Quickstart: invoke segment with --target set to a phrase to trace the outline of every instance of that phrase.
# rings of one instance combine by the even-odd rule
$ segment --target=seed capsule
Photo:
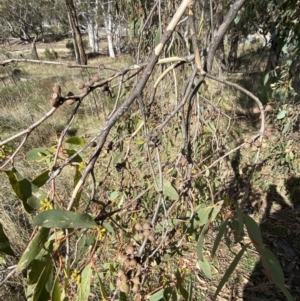
[[[265,110],[267,112],[272,110],[273,109],[271,105],[266,105]]]
[[[61,89],[60,85],[54,85],[52,89],[52,91],[58,94],[61,94]]]
[[[138,222],[135,226],[135,228],[137,231],[141,231],[142,229],[142,225],[139,223]]]
[[[141,283],[140,282],[139,277],[135,277],[131,279],[132,283],[137,284]]]
[[[132,246],[127,246],[126,249],[126,254],[130,255],[133,254],[134,250]]]
[[[149,223],[144,223],[143,225],[143,229],[146,230],[152,229],[151,228],[151,227]]]
[[[101,80],[101,77],[100,79],[99,74],[98,76],[97,74],[93,76],[94,83],[95,82],[97,82]]]
[[[81,89],[85,88],[85,84],[81,82],[78,83],[78,88]]]
[[[130,288],[129,289],[129,285],[125,283],[126,284],[122,284],[120,287],[120,291],[126,293],[128,293]]]
[[[253,109],[253,113],[255,114],[259,114],[260,113],[260,109],[256,107]]]
[[[130,260],[129,265],[130,268],[132,269],[136,268],[137,264],[137,261],[135,259],[131,259],[133,260]]]

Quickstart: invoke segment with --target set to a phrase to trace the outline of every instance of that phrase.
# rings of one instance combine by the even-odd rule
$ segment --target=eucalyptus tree
[[[87,58],[85,52],[80,30],[76,7],[74,1],[72,0],[65,0],[68,17],[69,20],[72,33],[76,58],[77,63],[82,65],[86,65],[87,63]]]
[[[44,15],[42,12],[44,7],[49,4],[42,2],[38,5],[33,1],[21,0],[3,0],[0,4],[0,32],[1,38],[16,38],[25,43],[32,43],[32,54],[33,58],[38,59],[38,55],[36,47],[36,43],[39,37],[43,32],[43,27]]]

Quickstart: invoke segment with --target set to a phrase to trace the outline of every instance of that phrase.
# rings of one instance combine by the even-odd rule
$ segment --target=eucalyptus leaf
[[[69,138],[64,142],[75,145],[83,146],[85,143],[84,139],[77,137],[71,137]]]
[[[198,264],[200,269],[208,279],[211,279],[212,277],[211,267],[208,261],[204,256],[203,258],[203,262],[202,260],[198,260]]]
[[[90,287],[92,272],[92,265],[90,262],[83,270],[81,274],[81,281],[78,287],[77,296],[76,301],[88,301],[88,299],[90,292]]]
[[[33,222],[34,225],[41,226],[45,228],[59,228],[63,229],[70,228],[96,228],[97,225],[91,216],[87,214],[82,214],[64,210],[60,210],[56,209],[57,210],[50,210],[42,212],[38,215],[36,217]]]
[[[163,179],[163,192],[164,196],[169,197],[170,200],[175,201],[179,199],[179,195],[177,191],[169,181],[165,179]]]
[[[280,119],[278,120],[285,118],[286,116],[287,111],[286,110],[282,110],[278,113],[277,118],[278,119]]]
[[[5,233],[4,234],[3,228],[1,222],[0,224],[0,253],[12,256],[16,256],[15,255],[12,249],[11,249],[9,240]]]
[[[18,263],[16,270],[17,273],[19,273],[29,266],[29,265],[36,257],[42,249],[44,245],[48,238],[48,236],[50,229],[44,228],[40,228],[38,232],[36,233],[34,237],[30,242],[26,249],[22,255]]]

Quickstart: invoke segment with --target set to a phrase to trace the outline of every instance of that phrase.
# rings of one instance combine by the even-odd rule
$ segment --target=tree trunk
[[[232,34],[231,39],[230,46],[230,50],[228,56],[228,70],[231,72],[235,71],[235,70],[237,66],[237,55],[239,38],[239,34],[236,28],[235,28]]]
[[[32,42],[32,46],[31,50],[33,58],[34,59],[39,60],[38,51],[37,53],[36,44],[37,37],[36,35]]]
[[[67,13],[68,13],[71,28],[74,34],[74,41],[75,39],[74,50],[76,46],[78,47],[79,57],[79,64],[84,65],[88,64],[87,63],[87,58],[85,53],[82,39],[78,24],[77,14],[73,0],[66,0]]]
[[[99,41],[98,26],[97,21],[98,5],[98,1],[97,1],[91,5],[90,1],[87,1],[87,13],[86,11],[87,17],[87,24],[89,41],[90,49],[92,53],[99,53]]]
[[[105,10],[105,7],[103,3],[101,3],[102,12],[104,20],[104,22],[106,30],[108,45],[109,56],[111,57],[115,57],[115,55],[113,47],[113,39],[112,32],[113,34],[112,21],[111,6],[111,2],[108,2],[107,6],[107,10]]]
[[[265,70],[265,72],[268,72],[275,69],[278,65],[279,58],[280,54],[280,49],[277,41],[275,37],[274,39],[273,36],[270,42],[271,44],[270,51],[267,64]]]
[[[225,50],[224,43],[224,38],[222,37],[220,41],[219,45],[217,49],[216,55],[217,57],[217,61],[219,65],[223,71],[226,69]],[[217,16],[216,28],[220,28],[220,27],[223,22],[224,17],[223,0],[221,0],[217,5],[216,18]],[[214,36],[214,33],[213,34]]]

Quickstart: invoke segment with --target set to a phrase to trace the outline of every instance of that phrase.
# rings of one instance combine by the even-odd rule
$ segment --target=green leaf
[[[278,119],[282,119],[286,117],[287,110],[286,112],[286,110],[282,110],[278,113],[277,118]]]
[[[48,255],[48,260],[47,264],[43,270],[42,271],[33,293],[33,301],[48,300],[49,300],[53,282],[53,274],[52,261],[50,255]]]
[[[206,224],[210,217],[211,213],[213,209],[213,206],[209,206],[207,207],[201,207],[197,210],[198,216],[199,221],[195,221],[195,227],[200,227]]]
[[[22,255],[19,261],[16,269],[16,273],[19,273],[29,266],[29,265],[36,257],[42,249],[44,245],[47,240],[50,229],[42,228],[39,229],[39,230],[31,241]]]
[[[121,153],[117,153],[114,159],[113,158],[113,163],[114,167],[117,163],[121,163],[122,161],[122,154]]]
[[[33,222],[34,225],[41,226],[47,228],[59,228],[63,229],[70,228],[93,228],[97,227],[97,225],[91,216],[87,214],[81,214],[69,211],[63,210],[50,210],[39,213],[41,214],[37,215]]]
[[[266,272],[266,275],[270,277],[272,280],[277,286],[284,294],[286,297],[288,301],[293,301],[294,299],[293,298],[287,289],[284,284],[284,275],[279,262],[274,253],[269,250],[269,249],[262,245],[257,248],[258,251],[261,257],[262,263]]]
[[[52,154],[48,149],[44,147],[39,147],[41,148],[36,148],[31,150],[28,152],[27,153],[25,157],[27,161],[38,161],[42,160],[46,157]]]
[[[214,298],[215,300],[218,294],[225,284],[229,279],[232,273],[235,269],[242,256],[248,247],[248,244],[247,244],[243,246],[243,247],[236,256],[226,271],[219,284],[215,293]]]
[[[160,290],[147,298],[148,300],[152,301],[156,301],[165,300],[165,297],[164,292],[165,294],[165,289],[162,289]]]
[[[42,186],[46,183],[49,178],[49,172],[48,170],[46,171],[35,178],[32,182],[32,184],[38,187],[38,188]]]
[[[212,274],[210,265],[208,261],[205,257],[203,257],[203,261],[199,260],[198,259],[198,264],[200,269],[208,279],[211,279],[212,278]]]
[[[39,209],[41,206],[40,202],[41,200],[46,198],[46,194],[35,185],[21,175],[16,169],[11,169],[13,170],[4,171],[7,175],[9,179],[11,185],[14,191],[18,197],[23,203],[24,208],[28,213],[32,213],[34,209]]]
[[[119,197],[120,193],[119,191],[113,191],[110,196],[110,200],[112,201]]]
[[[154,39],[154,43],[156,47],[159,43],[161,38],[161,32],[159,27],[156,34],[156,35]]]
[[[245,223],[251,240],[255,246],[256,247],[263,244],[263,242],[259,226],[258,225],[249,215],[243,214],[243,218]]]
[[[64,150],[68,157],[69,157],[73,156],[76,152],[75,150],[71,149],[64,149]],[[69,162],[75,162],[80,163],[84,161],[82,159],[81,156],[77,155]]]
[[[68,138],[65,142],[70,144],[83,146],[85,143],[85,142],[82,138],[76,137],[70,137],[72,138]]]
[[[215,239],[214,244],[212,251],[212,257],[214,257],[215,253],[222,238],[225,233],[226,229],[227,231],[227,227],[229,220],[230,219],[226,219],[224,223],[221,226],[217,235]]]
[[[15,255],[13,251],[10,246],[10,243],[7,236],[6,235],[3,230],[2,224],[0,222],[0,253],[12,256],[16,256]]]
[[[88,301],[88,299],[90,292],[90,285],[92,273],[92,266],[90,262],[83,270],[81,274],[81,282],[78,288],[76,301]]]
[[[187,301],[192,301],[193,299],[193,281],[191,280],[189,284],[189,295]]]
[[[203,228],[199,237],[197,244],[197,255],[199,260],[204,261],[202,252],[204,240],[205,235],[208,229],[210,222],[209,220]]]
[[[177,191],[168,180],[164,179],[163,180],[163,192],[164,196],[169,197],[170,200],[175,201],[179,199],[179,193],[178,195]]]
[[[268,81],[269,79],[269,73],[267,73],[264,78],[264,84],[265,86]]]
[[[100,274],[101,273],[97,273],[98,279],[99,281],[101,294],[103,299],[106,299],[108,296],[108,292],[107,292],[105,287],[101,279]]]
[[[51,301],[62,301],[61,297],[61,293],[59,283],[58,275],[57,275],[55,280],[53,288],[51,294]]]
[[[239,22],[241,18],[241,14],[242,16],[241,11],[238,11],[238,12],[234,20],[234,24],[235,22],[236,26]]]
[[[110,233],[114,233],[114,230],[112,226],[110,226],[112,225],[106,222],[103,222],[103,225],[108,232]]]

